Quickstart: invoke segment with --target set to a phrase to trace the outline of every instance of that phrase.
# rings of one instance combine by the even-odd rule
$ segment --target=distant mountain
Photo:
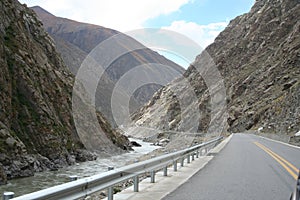
[[[110,29],[95,25],[83,23],[68,19],[55,16],[40,7],[37,6],[32,8],[37,14],[43,23],[45,28],[55,41],[58,51],[61,53],[62,57],[67,65],[75,75],[85,57],[100,43],[109,38],[117,34],[121,34],[120,32]],[[106,71],[107,75],[102,82],[104,85],[99,84],[96,99],[97,106],[101,112],[103,112],[108,119],[114,124],[110,108],[111,92],[115,85],[114,84],[127,72],[138,66],[149,63],[155,63],[169,66],[181,74],[185,71],[182,67],[169,60],[155,52],[145,47],[145,48],[134,51],[122,56],[113,62]],[[132,100],[131,109],[132,112],[136,110],[150,100],[153,95],[161,86],[154,84],[150,84],[139,89],[135,92]],[[128,37],[133,42],[137,42],[133,39]],[[119,48],[124,48],[121,43]],[[160,70],[156,73],[162,73]],[[123,93],[123,90],[118,92]],[[174,79],[178,77],[175,75]]]
[[[198,101],[194,101],[185,110],[181,110],[176,97],[172,88],[180,88],[175,92],[188,102],[189,96],[184,96],[186,89],[180,86],[183,79],[179,79],[170,85],[160,90],[153,98],[149,104],[141,109],[134,117],[137,125],[164,130],[188,131],[183,127],[181,116],[189,116],[185,113],[192,113],[196,111],[202,114],[196,131],[206,133],[210,124],[212,114],[211,96],[203,77],[212,72],[206,59],[207,55],[211,57],[224,80],[226,91],[226,99],[228,115],[224,132],[242,132],[248,130],[266,132],[264,133],[292,136],[292,141],[300,143],[300,137],[293,136],[300,130],[300,41],[299,33],[300,29],[300,3],[296,0],[257,0],[249,13],[239,16],[232,20],[226,29],[218,35],[214,43],[207,47],[205,52],[201,53],[184,74],[184,78],[190,82],[197,96]],[[211,80],[217,81],[214,76],[209,75]]]
[[[72,95],[74,80],[74,76],[65,65],[61,57],[56,51],[53,41],[45,31],[40,21],[32,10],[22,5],[16,0],[1,0],[0,5],[0,75],[0,184],[5,183],[7,179],[31,176],[36,172],[48,169],[54,169],[83,161],[96,159],[96,155],[90,152],[97,152],[101,155],[110,155],[127,152],[129,142],[127,138],[113,130],[101,113],[96,113],[97,119],[101,128],[84,121],[90,128],[85,131],[85,135],[80,135],[74,123],[74,117],[72,107],[72,97],[79,95],[82,90]],[[90,143],[84,143],[84,137],[89,139]],[[93,108],[90,104],[85,108]]]

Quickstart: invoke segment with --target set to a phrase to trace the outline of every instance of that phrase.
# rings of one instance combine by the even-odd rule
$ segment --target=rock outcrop
[[[60,167],[73,164],[76,162],[94,159],[97,157],[90,150],[100,153],[109,154],[124,152],[123,149],[128,149],[129,141],[111,128],[108,122],[98,113],[99,124],[102,128],[99,132],[101,137],[108,138],[108,142],[102,144],[98,143],[99,147],[104,146],[108,148],[104,148],[87,149],[77,133],[72,114],[72,92],[74,80],[74,76],[65,65],[55,48],[54,42],[44,30],[42,23],[38,20],[36,15],[32,10],[21,4],[16,0],[1,0],[0,6],[0,87],[0,182],[5,183],[7,179],[29,176],[33,175],[37,171],[48,169],[54,170]]]
[[[192,117],[185,114],[198,109],[201,115],[197,132],[206,132],[210,124],[212,113],[210,92],[207,87],[207,83],[198,72],[201,71],[207,74],[211,72],[205,58],[208,53],[223,78],[226,90],[227,116],[227,124],[224,131],[237,132],[259,129],[263,132],[294,136],[300,129],[300,39],[299,35],[300,29],[300,4],[298,0],[257,0],[249,13],[239,16],[230,22],[228,26],[203,53],[198,56],[185,73],[183,78],[179,79],[157,92],[149,103],[133,116],[137,125],[164,130],[188,131],[182,126],[182,116]],[[191,102],[191,106],[184,110],[179,106],[177,95],[185,93],[186,88],[179,86],[183,79],[188,80],[196,94],[198,101]],[[182,95],[187,102],[189,97]]]
[[[82,23],[68,19],[55,16],[40,7],[37,6],[32,8],[41,20],[46,30],[53,38],[56,44],[57,48],[66,64],[75,75],[86,57],[97,45],[111,37],[121,33],[115,30],[91,24]],[[136,67],[146,64],[153,63],[169,66],[180,74],[182,74],[185,70],[178,65],[155,52],[145,47],[144,48],[133,51],[119,57],[107,68],[106,74],[99,83],[96,96],[96,103],[97,107],[105,116],[109,120],[111,124],[115,124],[111,111],[111,94],[117,82],[123,75]],[[148,84],[138,89],[133,95],[130,107],[130,111],[133,112],[149,101],[155,92],[163,86],[156,84]],[[112,48],[119,49],[124,48],[124,44],[117,44]],[[128,43],[137,43],[134,39],[128,37]],[[152,71],[157,71],[158,74],[163,72],[156,69]],[[179,76],[174,76],[173,79],[177,78]],[[121,94],[123,97],[127,93]],[[118,92],[122,93],[125,91],[120,91]]]

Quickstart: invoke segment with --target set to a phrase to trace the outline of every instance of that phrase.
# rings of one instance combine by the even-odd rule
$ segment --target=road
[[[201,170],[198,172],[184,184],[164,198],[164,200],[284,200],[289,198],[296,184],[295,178],[296,170],[300,168],[300,149],[292,147],[265,139],[254,135],[244,134],[234,134],[231,140],[223,150],[210,162]]]

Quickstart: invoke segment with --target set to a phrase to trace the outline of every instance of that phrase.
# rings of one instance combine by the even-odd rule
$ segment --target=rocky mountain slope
[[[162,130],[169,130],[186,131],[181,122],[183,117],[193,118],[186,114],[198,108],[201,115],[197,132],[205,132],[209,129],[213,109],[210,102],[211,96],[206,83],[202,77],[210,73],[210,64],[206,62],[207,52],[214,62],[223,79],[226,90],[227,115],[226,119],[227,123],[223,131],[238,132],[249,130],[259,130],[263,132],[291,136],[294,141],[299,140],[293,135],[300,130],[300,34],[300,2],[296,0],[257,0],[249,13],[239,16],[230,22],[228,26],[204,52],[200,54],[188,69],[183,78],[177,80],[157,93],[149,103],[133,116],[136,125],[150,127]],[[188,101],[189,96],[180,95],[187,89],[181,86],[182,80],[188,80],[196,93],[198,101],[193,102],[183,111],[177,100],[181,98]],[[215,76],[210,76],[213,81]]]
[[[40,7],[36,6],[31,8],[37,13],[48,33],[54,38],[57,48],[66,64],[74,74],[76,74],[84,59],[98,44],[111,37],[117,34],[122,34],[118,31],[95,25],[82,23],[68,19],[55,16]],[[145,47],[144,49],[141,49],[130,52],[116,59],[106,70],[107,75],[98,87],[96,98],[96,104],[100,111],[109,119],[112,124],[115,124],[110,109],[111,93],[112,91],[107,88],[114,88],[116,82],[127,72],[138,66],[149,63],[156,63],[169,66],[181,74],[184,72],[184,69],[178,65],[155,52]],[[131,111],[134,111],[146,103],[161,86],[154,84],[150,84],[139,89],[135,92],[132,100]],[[117,44],[116,48],[123,48],[122,44]],[[134,44],[136,42],[134,39],[130,38]],[[175,75],[173,79],[177,78]]]
[[[54,42],[44,30],[42,24],[32,10],[21,4],[16,0],[1,0],[0,5],[0,72],[0,177],[0,182],[5,183],[7,179],[30,176],[35,172],[47,169],[54,169],[77,162],[93,159],[97,156],[87,150],[76,130],[73,119],[72,110],[72,94],[74,78],[55,49]],[[128,148],[128,140],[112,129],[107,121],[98,113],[99,124],[102,128],[97,136],[103,138],[102,142],[90,136],[95,143],[90,150],[105,154],[119,153]]]

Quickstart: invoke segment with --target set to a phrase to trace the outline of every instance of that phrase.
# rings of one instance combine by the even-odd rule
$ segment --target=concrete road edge
[[[150,183],[150,178],[147,178],[140,182],[139,187],[139,192],[133,192],[133,186],[130,187],[114,195],[114,200],[138,200],[142,199],[144,200],[161,199],[175,190],[181,185],[187,181],[196,173],[204,167],[209,161],[213,159],[213,156],[202,156],[190,163],[184,163],[184,167],[182,167],[178,163],[178,171],[176,172],[173,171],[173,168],[168,168],[168,176],[166,177],[163,176],[162,172],[158,172],[156,176],[156,183]],[[234,134],[232,134],[225,139],[219,144],[210,151],[209,150],[208,155],[214,155],[220,152],[226,145],[230,140]]]

